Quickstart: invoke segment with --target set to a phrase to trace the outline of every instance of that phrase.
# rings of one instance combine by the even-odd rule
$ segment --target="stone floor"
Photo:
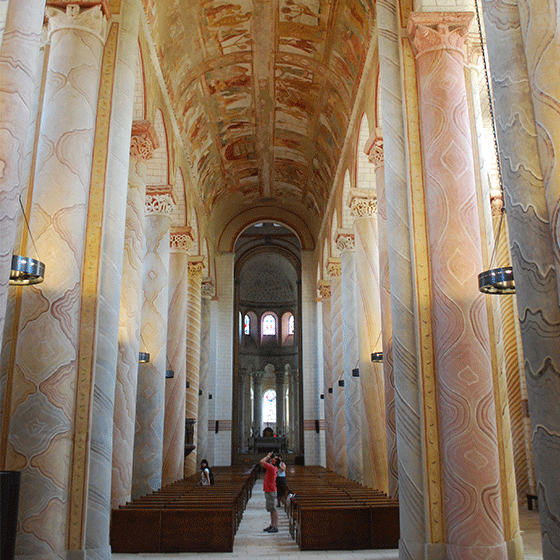
[[[279,532],[275,534],[264,533],[262,529],[269,524],[270,518],[265,509],[261,480],[255,486],[253,496],[249,502],[234,541],[234,549],[232,553],[198,553],[126,554],[112,554],[113,560],[152,560],[161,559],[174,560],[204,557],[210,559],[233,559],[242,558],[248,560],[266,558],[274,560],[283,560],[287,558],[302,558],[308,560],[398,560],[398,550],[369,550],[347,551],[300,551],[288,532],[288,519],[283,510],[279,510]],[[520,511],[520,520],[524,545],[524,560],[542,560],[538,512],[537,510],[529,511],[524,509]]]

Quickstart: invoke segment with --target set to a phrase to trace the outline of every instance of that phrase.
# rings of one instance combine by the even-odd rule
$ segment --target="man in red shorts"
[[[277,461],[272,452],[261,459],[260,463],[266,471],[263,483],[263,489],[265,493],[266,509],[271,514],[271,524],[263,531],[270,533],[274,533],[278,532],[278,513],[276,509],[276,505],[277,489],[276,485],[277,465],[276,466]]]

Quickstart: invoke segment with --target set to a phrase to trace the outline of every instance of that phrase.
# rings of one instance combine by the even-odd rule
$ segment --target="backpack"
[[[214,484],[214,476],[212,470],[208,469],[209,471],[209,475],[210,485],[213,486]]]

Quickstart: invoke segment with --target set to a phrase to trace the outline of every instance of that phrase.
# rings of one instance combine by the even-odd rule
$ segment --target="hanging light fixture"
[[[138,363],[148,363],[150,360],[150,356],[149,352],[145,352],[141,351],[139,353]],[[142,343],[145,348],[145,345],[142,334],[140,333]]]
[[[383,361],[383,352],[374,352],[372,353],[371,354],[371,362],[376,363],[382,363]]]
[[[486,294],[507,295],[515,293],[515,285],[512,266],[492,268],[499,241],[506,210],[503,189],[503,181],[498,143],[493,106],[493,102],[487,67],[484,42],[479,8],[477,0],[475,0],[476,14],[485,76],[493,138],[496,155],[497,168],[500,191],[502,196],[502,207],[499,225],[490,262],[490,268],[480,273],[478,277],[479,291]]]
[[[12,258],[9,284],[19,286],[37,284],[43,282],[45,270],[45,264],[38,260],[32,258],[13,254]],[[20,194],[19,201],[27,231],[28,231],[36,253],[38,253],[35,243],[30,231],[29,224],[23,206]]]

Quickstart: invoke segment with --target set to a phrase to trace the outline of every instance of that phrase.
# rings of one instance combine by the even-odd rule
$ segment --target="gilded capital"
[[[340,258],[329,258],[327,264],[327,273],[331,279],[341,277],[341,262]]]
[[[450,50],[458,52],[464,57],[464,42],[468,34],[469,26],[473,18],[473,13],[469,12],[414,12],[409,15],[408,31],[417,54],[416,57],[435,50]]]
[[[319,295],[321,299],[330,299],[331,295],[331,285],[330,281],[323,280],[319,281],[318,286]]]
[[[69,2],[61,1],[59,2],[49,2],[45,10],[45,14],[48,21],[48,29],[47,33],[50,41],[52,34],[58,31],[70,29],[92,33],[104,44],[106,36],[107,22],[108,6],[105,12],[103,2],[85,2],[75,1]]]
[[[364,152],[367,156],[370,162],[374,165],[376,170],[384,164],[383,139],[382,135],[379,129],[376,130],[369,138],[366,142],[364,148]]]
[[[202,279],[201,292],[202,297],[209,299],[214,298],[216,294],[215,286],[212,278],[207,277]]]
[[[173,190],[171,185],[162,185],[160,186],[151,186],[147,187],[145,199],[145,208],[146,214],[160,214],[171,215],[175,208],[175,201],[173,195]]]
[[[351,215],[357,218],[377,216],[377,196],[370,191],[364,190],[352,189],[349,196],[349,205],[351,209]]]
[[[337,249],[341,252],[350,251],[355,251],[355,238],[354,233],[346,230],[341,229],[337,231],[335,240]]]
[[[203,274],[204,270],[204,259],[205,259],[204,255],[198,255],[189,258],[188,269],[188,274],[189,278],[197,280],[202,279]]]
[[[132,123],[131,139],[130,156],[146,161],[152,158],[154,151],[159,147],[159,143],[155,129],[151,122],[146,120],[137,120]]]
[[[188,252],[192,246],[194,241],[194,236],[192,227],[188,226],[183,227],[175,227],[171,229],[170,236],[170,250],[178,252]]]

